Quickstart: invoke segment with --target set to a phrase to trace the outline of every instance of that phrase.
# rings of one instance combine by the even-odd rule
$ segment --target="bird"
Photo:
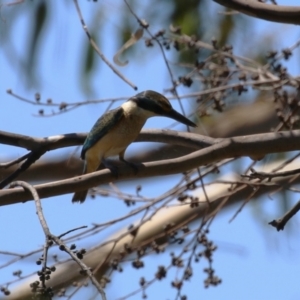
[[[173,109],[168,99],[160,93],[150,90],[146,90],[130,98],[119,107],[111,110],[103,114],[96,122],[87,136],[83,145],[81,153],[81,158],[85,161],[84,166],[83,174],[91,173],[97,170],[102,163],[114,173],[116,170],[113,166],[109,166],[108,162],[104,159],[108,157],[119,155],[119,160],[130,165],[136,169],[135,165],[129,161],[125,160],[124,156],[126,149],[137,137],[148,118],[156,116],[161,116],[170,118],[191,127],[196,127],[197,125],[181,114]],[[77,191],[73,196],[72,202],[84,203],[88,190]]]

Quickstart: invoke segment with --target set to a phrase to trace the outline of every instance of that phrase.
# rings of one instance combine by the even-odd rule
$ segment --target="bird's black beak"
[[[181,114],[176,111],[177,110],[171,109],[172,110],[168,112],[165,116],[173,119],[179,122],[192,127],[197,127],[197,125],[191,121]]]

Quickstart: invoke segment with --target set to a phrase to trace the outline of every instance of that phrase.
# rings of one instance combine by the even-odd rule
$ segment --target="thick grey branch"
[[[31,152],[23,156],[22,159],[17,159],[13,161],[16,163],[24,159],[25,160],[20,167],[0,182],[0,189],[3,188],[25,171],[37,160],[48,151],[70,146],[73,146],[83,142],[87,134],[68,134],[46,137],[48,138],[36,138],[15,134],[8,133],[2,131],[0,134],[0,142],[11,145],[23,147],[32,150]],[[197,149],[200,147],[204,147],[213,143],[213,139],[195,134],[173,131],[162,130],[158,131],[151,131],[140,137],[140,141],[154,141],[175,144],[192,148]],[[2,164],[2,167],[6,167],[7,164]],[[10,161],[8,164],[12,165]]]
[[[145,163],[140,169],[137,175],[129,166],[121,166],[119,169],[119,175],[118,180],[167,175],[180,173],[208,164],[229,158],[247,156],[254,158],[260,158],[267,154],[282,152],[299,150],[300,140],[300,130],[282,132],[261,134],[221,139],[215,139],[215,144],[178,158]],[[68,179],[35,186],[41,198],[45,198],[81,190],[93,187],[116,180],[108,169]],[[12,190],[4,190],[0,191],[0,206],[26,201],[32,199],[29,193],[21,189],[16,189]]]
[[[43,138],[33,137],[2,131],[0,131],[0,144],[4,144],[24,148],[28,150],[36,150],[42,148],[49,151],[72,146],[76,146],[82,144],[86,137],[87,133],[74,133],[64,134]],[[167,143],[175,145],[179,145],[196,149],[200,146],[204,147],[214,144],[215,139],[197,134],[170,130],[143,130],[140,134],[136,141],[139,142],[156,142]]]
[[[205,198],[201,189],[194,194],[200,199],[199,206],[193,208],[188,204],[163,208],[149,220],[142,224],[139,228],[136,235],[131,235],[128,227],[114,234],[101,244],[87,252],[83,260],[86,265],[92,268],[97,268],[95,275],[99,281],[106,272],[110,266],[109,262],[114,259],[121,260],[120,255],[121,251],[126,254],[124,250],[124,245],[127,244],[134,249],[142,245],[146,245],[164,234],[167,235],[167,232],[163,232],[163,228],[171,224],[173,229],[181,227],[184,225],[215,212],[216,210],[236,203],[246,198],[254,188],[246,183],[232,192],[227,188],[231,186],[230,180],[233,184],[237,180],[227,175],[225,180],[229,181],[227,184],[219,183],[207,186],[206,190],[209,200],[209,205]],[[80,280],[79,273],[75,271],[79,268],[74,261],[68,261],[58,266],[54,276],[50,279],[49,284],[56,290],[69,285],[76,280]],[[288,186],[300,180],[293,181],[289,178],[276,178],[272,184],[261,186],[254,195],[258,197],[265,193],[269,193],[278,189],[278,186]],[[12,296],[7,299],[19,300],[20,299],[25,300],[30,299],[30,291],[28,282],[26,282],[13,291]],[[271,171],[275,166],[264,166],[264,168]],[[293,165],[294,168],[299,167],[299,163],[297,166]],[[34,277],[29,279],[33,281]],[[227,199],[226,203],[223,199]]]

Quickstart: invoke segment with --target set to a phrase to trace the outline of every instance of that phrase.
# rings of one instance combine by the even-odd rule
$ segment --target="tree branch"
[[[136,85],[135,85],[131,82],[121,73],[108,61],[95,42],[92,38],[88,30],[88,28],[84,21],[79,5],[77,0],[73,0],[78,14],[82,25],[85,32],[88,38],[90,43],[93,48],[104,62],[105,62],[112,71],[125,82],[129,85],[135,90],[137,90],[138,89]]]
[[[294,206],[282,217],[278,219],[272,220],[274,221],[269,222],[269,224],[277,229],[277,231],[283,230],[286,224],[300,209],[300,201],[298,201],[295,206]]]
[[[193,208],[187,203],[183,205],[161,208],[155,215],[139,226],[135,235],[132,235],[129,229],[125,228],[114,234],[101,244],[86,253],[83,260],[85,264],[91,268],[96,268],[97,272],[95,275],[98,280],[105,274],[110,267],[110,263],[113,259],[122,260],[130,253],[125,251],[125,244],[132,249],[147,245],[154,240],[168,235],[168,231],[162,231],[162,228],[166,228],[171,226],[173,230],[200,218],[209,216],[224,207],[235,204],[248,196],[254,189],[249,185],[245,184],[240,188],[230,192],[228,188],[232,183],[225,184],[223,183],[215,183],[206,187],[206,192],[209,199],[209,204],[206,200],[202,190],[195,191],[193,194],[200,199],[197,206]],[[58,265],[54,276],[50,279],[49,284],[56,290],[69,285],[79,278],[79,274],[74,271],[77,267],[73,261],[68,261]],[[276,178],[272,185],[269,184],[258,189],[255,196],[258,197],[265,193],[269,193],[278,189],[278,186],[286,186],[296,183],[285,177],[286,178]],[[29,293],[28,282],[24,282],[19,287],[12,291],[13,298],[8,297],[8,299],[21,300],[29,299]],[[236,178],[227,175],[225,180],[231,180],[236,183]],[[264,168],[270,169],[275,166],[272,165]],[[35,280],[32,277],[30,281]],[[139,225],[139,222],[134,223]],[[122,257],[119,256],[122,252]]]
[[[84,141],[87,135],[86,133],[74,133],[64,134],[42,138],[33,137],[1,131],[0,132],[0,144],[4,144],[24,148],[28,150],[39,150],[44,147],[48,151],[54,150],[62,148],[81,145]],[[194,133],[181,132],[172,130],[160,129],[152,129],[148,130],[142,130],[135,142],[158,142],[184,146],[190,148],[197,149],[200,147],[205,147],[213,144],[216,139]]]
[[[300,6],[290,6],[272,5],[263,3],[258,1],[248,0],[212,0],[221,5],[226,7],[257,18],[273,22],[285,23],[290,24],[300,25]]]
[[[220,139],[209,139],[210,141],[214,140],[215,143],[203,149],[198,150],[187,155],[177,158],[145,163],[140,168],[137,174],[128,166],[120,166],[118,180],[177,174],[205,165],[229,158],[247,156],[254,158],[260,158],[267,154],[299,150],[300,138],[300,129],[293,131],[289,131],[273,133],[268,133],[253,135]],[[42,184],[35,186],[41,198],[45,198],[90,188],[116,180],[109,170],[105,169],[97,172],[59,181]],[[0,206],[26,201],[32,199],[29,193],[20,189],[8,190],[0,190]],[[203,146],[202,136],[198,136],[194,134],[185,133],[184,135],[188,140],[193,142],[196,147],[198,137],[199,148]],[[173,133],[179,136],[181,133]],[[174,135],[170,134],[173,140]],[[183,138],[180,142],[184,142]]]
[[[40,199],[38,194],[35,188],[31,185],[26,182],[20,181],[15,181],[9,186],[13,188],[19,186],[30,192],[35,202],[36,208],[36,212],[38,216],[39,220],[44,232],[46,240],[44,247],[43,262],[43,266],[42,271],[44,275],[39,277],[42,285],[37,292],[41,293],[44,297],[38,299],[52,299],[52,288],[47,288],[46,284],[46,280],[45,272],[48,271],[47,266],[47,256],[49,248],[52,244],[52,240],[53,241],[71,256],[74,262],[76,262],[80,267],[83,272],[89,277],[93,284],[97,289],[102,298],[102,300],[106,300],[106,296],[104,291],[90,269],[73,253],[71,249],[66,246],[61,240],[60,238],[56,236],[51,233],[44,216]]]
[[[29,153],[28,153],[21,158],[14,160],[15,164],[22,160],[26,159],[20,167],[0,182],[0,189],[2,189],[16,178],[23,172],[29,168],[32,164],[48,151],[70,146],[74,146],[84,142],[86,134],[67,134],[55,136],[51,136],[47,138],[34,138],[26,136],[4,132],[0,132],[0,143],[23,147],[27,149],[34,149]],[[167,142],[196,149],[200,147],[204,147],[213,143],[213,139],[195,134],[191,136],[189,133],[172,131],[161,130],[159,131],[149,131],[142,135],[137,139],[140,141],[146,141]],[[8,165],[4,163],[1,167],[5,167]],[[8,164],[13,165],[10,161]]]
[[[296,175],[300,173],[300,169],[291,170],[282,172],[278,172],[274,173],[274,172],[269,173],[265,172],[258,172],[256,171],[252,168],[250,168],[251,173],[246,175],[241,175],[242,177],[252,179],[257,179],[255,178],[262,179],[268,179],[268,181],[271,181],[272,178],[279,177],[289,176]]]

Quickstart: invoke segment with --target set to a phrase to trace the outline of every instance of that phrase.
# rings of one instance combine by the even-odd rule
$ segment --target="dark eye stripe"
[[[137,104],[140,107],[146,110],[151,111],[158,114],[161,114],[164,110],[161,106],[157,104],[148,98],[142,98],[138,97],[140,98],[133,98],[133,99]]]
[[[154,91],[149,90],[138,94],[129,100],[135,101],[137,103],[139,107],[143,108],[143,109],[151,111],[157,114],[163,114],[170,111],[172,107],[169,101],[162,95],[161,94]]]
[[[172,108],[171,104],[164,101],[160,103],[162,104],[161,105],[164,107],[165,111],[168,111],[172,109]]]

